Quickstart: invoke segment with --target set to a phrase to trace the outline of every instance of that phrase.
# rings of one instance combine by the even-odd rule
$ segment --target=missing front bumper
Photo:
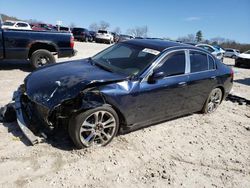
[[[28,139],[31,143],[33,145],[37,144],[43,141],[44,139],[37,136],[29,129],[27,125],[28,125],[27,118],[22,108],[22,104],[21,99],[22,93],[19,88],[18,90],[14,92],[13,98],[14,102],[14,106],[16,113],[18,126],[19,126],[23,133]]]

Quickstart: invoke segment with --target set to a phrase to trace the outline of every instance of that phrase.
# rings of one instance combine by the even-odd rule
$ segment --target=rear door
[[[206,100],[212,89],[216,86],[217,82],[216,71],[216,66],[214,58],[210,55],[206,53],[199,51],[191,50],[189,51],[190,63],[190,71],[188,85],[188,100],[187,107],[189,110],[193,112],[201,110]]]
[[[4,43],[3,38],[3,30],[0,29],[0,59],[3,59],[4,57],[4,47],[3,49],[4,46],[3,41]],[[0,26],[1,26],[1,25],[0,24]]]

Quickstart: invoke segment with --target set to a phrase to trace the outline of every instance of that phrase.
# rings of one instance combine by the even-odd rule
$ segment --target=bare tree
[[[226,39],[222,37],[216,37],[209,40],[213,43],[219,44],[227,42],[226,41]]]
[[[127,34],[131,35],[135,37],[147,37],[148,31],[148,27],[146,26],[142,26],[140,27],[136,26],[138,27],[132,28],[127,30]]]
[[[196,38],[194,34],[187,34],[189,35],[177,38],[177,41],[186,42],[194,42],[192,43],[196,42]]]
[[[99,28],[99,29],[106,30],[110,27],[110,24],[108,22],[104,21],[100,21]]]
[[[96,23],[92,23],[91,25],[90,23],[89,30],[93,31],[97,31],[99,28],[98,24]]]
[[[121,34],[121,30],[120,27],[117,27],[113,29],[113,33],[114,32],[118,34]]]

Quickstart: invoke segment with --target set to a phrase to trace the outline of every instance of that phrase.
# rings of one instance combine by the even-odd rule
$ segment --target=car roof
[[[161,51],[162,51],[168,48],[173,47],[190,47],[191,45],[180,43],[169,41],[162,40],[158,39],[132,39],[134,40],[130,40],[122,42],[123,43],[135,45],[139,46],[156,50]]]

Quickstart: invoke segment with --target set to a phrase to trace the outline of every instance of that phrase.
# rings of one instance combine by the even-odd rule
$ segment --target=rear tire
[[[31,60],[31,64],[34,69],[36,69],[43,66],[54,63],[56,62],[55,58],[51,52],[47,50],[41,49],[40,50],[36,50],[36,51],[32,53],[30,60]]]
[[[103,106],[104,107],[100,107],[93,109],[88,110],[73,117],[71,119],[69,123],[69,129],[68,127],[69,134],[72,140],[77,148],[80,149],[93,146],[93,145],[100,146],[104,146],[111,142],[112,140],[116,135],[118,131],[119,127],[119,119],[117,114],[111,107]]]
[[[214,112],[218,107],[220,104],[221,103],[223,94],[221,89],[220,88],[216,88],[212,90],[207,99],[203,107],[202,112],[206,114]]]

